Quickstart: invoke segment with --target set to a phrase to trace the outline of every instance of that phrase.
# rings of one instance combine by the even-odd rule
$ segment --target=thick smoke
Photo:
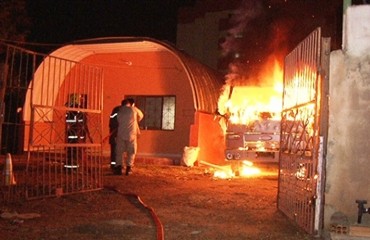
[[[230,19],[230,23],[232,27],[228,30],[228,34],[225,39],[225,41],[221,44],[223,56],[226,56],[240,50],[240,39],[238,36],[242,37],[244,33],[248,26],[249,22],[259,16],[262,9],[260,3],[257,1],[243,1],[243,2],[240,8],[235,10],[233,14]]]
[[[258,85],[262,84],[261,71],[265,71],[266,66],[272,65],[268,61],[278,61],[280,65],[283,65],[284,56],[288,54],[295,46],[314,30],[321,25],[325,26],[328,15],[332,15],[333,10],[331,4],[319,1],[257,0],[244,0],[230,19],[230,28],[224,42],[221,44],[223,56],[230,63],[228,73],[225,77],[226,82],[235,85]]]
[[[265,1],[248,0],[244,0],[238,9],[234,13],[230,20],[232,26],[229,30],[225,42],[222,44],[223,56],[233,60],[229,65],[228,72],[225,76],[225,84],[221,91],[218,105],[218,109],[221,114],[227,114],[227,103],[235,86],[251,86],[272,85],[275,80],[266,78],[265,76],[273,76],[274,68],[276,64],[280,65],[281,58],[286,50],[283,43],[285,38],[286,31],[280,23],[276,21],[272,21],[273,15],[269,11],[269,7]]]

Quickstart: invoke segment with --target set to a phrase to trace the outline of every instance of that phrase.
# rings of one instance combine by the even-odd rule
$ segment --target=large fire
[[[224,84],[223,90],[218,103],[218,109],[221,114],[227,116],[232,123],[247,124],[251,121],[259,118],[260,112],[268,112],[272,114],[272,119],[280,119],[280,114],[282,107],[283,76],[283,72],[280,64],[275,60],[265,68],[270,70],[264,72],[262,78],[260,86],[240,85],[240,84],[236,86],[231,83]]]
[[[264,114],[268,113],[266,118],[273,120],[281,120],[283,83],[283,71],[281,66],[275,58],[267,63],[263,71],[257,76],[259,84],[252,86],[249,84],[242,84],[239,78],[237,81],[234,74],[229,74],[218,102],[218,113],[225,117],[226,120],[224,126],[220,123],[226,132],[228,124],[241,125],[248,125],[259,119],[266,117]],[[252,162],[244,160],[236,168],[222,168],[214,170],[214,177],[218,178],[227,179],[238,177],[253,177],[265,175],[260,168],[254,166]]]

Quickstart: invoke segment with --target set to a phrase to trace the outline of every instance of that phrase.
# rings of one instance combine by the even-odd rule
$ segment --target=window
[[[175,100],[176,100],[175,96],[127,96],[134,98],[136,106],[144,113],[144,119],[139,123],[140,129],[161,130],[174,130],[175,116]]]

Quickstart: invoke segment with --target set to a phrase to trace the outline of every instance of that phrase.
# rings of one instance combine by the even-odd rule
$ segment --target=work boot
[[[127,166],[126,171],[126,176],[130,175],[131,173],[132,175],[132,170],[131,166]]]
[[[113,174],[116,175],[122,175],[122,166],[121,165],[117,165],[111,170],[113,170]]]

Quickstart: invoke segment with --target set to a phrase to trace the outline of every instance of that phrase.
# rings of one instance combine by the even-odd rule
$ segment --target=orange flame
[[[317,71],[313,70],[310,66],[303,66],[302,68],[295,72],[292,76],[288,76],[288,80],[285,85],[286,88],[284,104],[287,105],[284,107],[289,107],[303,103],[309,102],[315,98],[316,94],[316,86],[314,86],[316,81],[306,81],[318,78]]]
[[[239,170],[239,175],[243,177],[247,177],[256,176],[260,174],[261,174],[261,170],[258,168],[253,166],[253,163],[248,161],[243,161],[243,164]]]
[[[235,175],[232,171],[228,171],[218,170],[214,172],[213,177],[223,179],[229,179],[235,177]]]
[[[220,96],[218,104],[218,110],[223,115],[227,115],[232,123],[237,124],[249,124],[251,121],[259,119],[259,114],[262,112],[268,112],[272,114],[272,119],[277,120],[281,118],[280,113],[282,109],[283,74],[283,70],[277,61],[274,60],[273,64],[268,64],[267,69],[263,74],[261,81],[265,86],[231,86],[228,84],[224,85],[222,94]]]
[[[229,179],[233,178],[237,176],[246,178],[249,177],[253,177],[260,176],[262,173],[260,169],[254,166],[252,162],[248,161],[244,160],[246,161],[242,161],[242,165],[239,166],[236,171],[238,171],[238,174],[237,174],[233,171],[230,169],[225,169],[221,170],[221,169],[215,171],[213,175],[213,177],[223,179]]]

